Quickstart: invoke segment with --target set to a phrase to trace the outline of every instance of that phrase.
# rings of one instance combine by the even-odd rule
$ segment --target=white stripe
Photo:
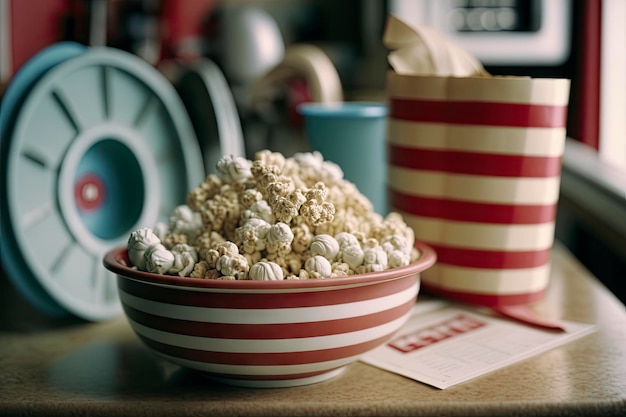
[[[542,266],[533,268],[497,270],[491,269],[467,268],[449,265],[437,264],[421,274],[424,282],[447,290],[464,291],[475,293],[494,294],[500,295],[536,292],[545,288],[549,281],[550,263]]]
[[[554,204],[558,201],[560,177],[544,178],[523,178],[470,175],[408,169],[395,166],[388,166],[388,185],[391,189],[405,194],[417,196],[443,198],[468,201],[502,204],[530,204],[545,205]]]
[[[402,291],[386,296],[370,300],[324,306],[288,308],[260,309],[244,309],[212,308],[178,305],[153,301],[137,297],[120,290],[120,298],[123,303],[138,310],[151,314],[170,318],[203,322],[211,322],[245,324],[272,324],[302,322],[310,322],[354,317],[381,312],[405,303],[415,297],[418,291],[418,281],[417,278],[414,285]]]
[[[306,351],[311,351],[344,347],[366,342],[382,337],[399,329],[407,320],[410,315],[410,312],[397,319],[381,325],[357,331],[339,334],[303,338],[271,340],[249,339],[226,339],[184,335],[153,329],[129,319],[131,326],[135,332],[147,338],[161,343],[184,348],[219,352],[240,353],[282,353]]]
[[[388,140],[390,144],[406,147],[443,150],[463,151],[511,155],[558,157],[562,156],[565,144],[566,133],[565,128],[537,128],[493,127],[462,125],[448,125],[440,123],[423,123],[411,122],[389,119],[388,124]]]
[[[321,371],[333,369],[356,361],[363,355],[358,355],[330,361],[312,363],[308,364],[286,365],[238,365],[216,364],[200,362],[171,356],[152,350],[156,353],[167,360],[192,369],[219,374],[250,375],[285,375],[305,373]]]
[[[389,71],[387,81],[387,91],[390,98],[409,98],[439,100],[477,101],[561,106],[567,105],[569,100],[570,84],[569,80],[563,79],[546,79],[508,76],[504,77],[443,77],[400,75]]]
[[[501,250],[544,250],[552,246],[554,239],[554,222],[541,224],[523,225],[493,224],[454,221],[403,214],[404,222],[415,231],[415,237],[428,243],[437,244],[453,247],[472,249]]]

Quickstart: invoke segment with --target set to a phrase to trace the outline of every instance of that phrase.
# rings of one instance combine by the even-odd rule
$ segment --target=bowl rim
[[[437,256],[435,250],[426,243],[416,240],[414,246],[420,252],[420,257],[414,262],[406,266],[344,277],[338,277],[318,279],[269,281],[251,280],[234,280],[198,279],[173,275],[165,275],[141,271],[129,266],[126,246],[114,248],[105,253],[102,261],[105,268],[121,277],[156,285],[167,285],[171,286],[213,289],[223,289],[242,290],[259,289],[268,290],[329,287],[363,284],[402,278],[412,274],[416,274],[429,268],[436,262]]]

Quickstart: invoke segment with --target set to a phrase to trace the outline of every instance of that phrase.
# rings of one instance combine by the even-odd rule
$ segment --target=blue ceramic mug
[[[320,152],[325,159],[336,163],[342,168],[346,180],[354,183],[361,193],[365,195],[372,203],[376,212],[384,216],[388,213],[387,193],[386,129],[387,125],[387,104],[372,102],[342,102],[329,104],[325,103],[306,103],[298,106],[298,113],[304,116],[305,135],[312,149]]]

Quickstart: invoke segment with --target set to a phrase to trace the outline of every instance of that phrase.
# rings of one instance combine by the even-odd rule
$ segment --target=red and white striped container
[[[117,274],[117,284],[121,302],[130,325],[141,340],[154,352],[168,361],[200,372],[213,379],[227,384],[251,387],[284,387],[316,383],[338,375],[349,364],[358,360],[363,354],[384,343],[406,322],[415,303],[420,283],[420,273],[435,263],[435,252],[426,245],[417,241],[416,246],[421,253],[420,259],[408,266],[384,271],[339,278],[279,281],[232,281],[196,279],[145,273],[129,267],[125,248],[111,251],[104,258],[104,266]]]
[[[432,246],[437,253],[437,264],[421,275],[424,290],[460,301],[490,306],[525,304],[541,298],[549,280],[549,254],[554,238],[554,223],[559,191],[561,161],[566,135],[566,120],[570,80],[517,77],[462,78],[401,75],[390,71],[387,81],[389,104],[388,145],[388,181],[390,210],[400,212],[416,233],[416,237]]]

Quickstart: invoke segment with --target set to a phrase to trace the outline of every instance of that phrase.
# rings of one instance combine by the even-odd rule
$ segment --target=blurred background
[[[610,115],[600,114],[600,101],[610,99],[600,82],[610,85],[616,93],[623,95],[623,24],[626,18],[620,0],[347,0],[339,2],[330,0],[39,0],[34,2],[2,0],[0,80],[4,89],[16,70],[39,50],[57,41],[72,40],[89,45],[105,45],[134,53],[157,67],[170,59],[186,59],[199,55],[210,57],[221,67],[233,90],[259,78],[283,57],[285,46],[310,42],[323,49],[337,69],[347,98],[382,92],[384,88],[386,53],[381,41],[387,13],[395,13],[407,22],[435,27],[478,57],[492,74],[564,77],[573,81],[568,135],[597,149],[602,141],[604,158],[626,167],[626,147],[607,133],[617,130],[617,136],[625,134],[623,123],[606,127],[600,123],[610,123]],[[612,111],[607,106],[602,106],[606,113]]]
[[[624,0],[189,0],[0,0],[0,95],[5,92],[18,70],[41,50],[62,41],[73,41],[86,46],[104,46],[121,50],[141,58],[175,86],[190,117],[200,142],[208,135],[216,136],[220,150],[239,149],[249,157],[265,147],[286,154],[309,150],[295,106],[304,102],[336,99],[385,101],[385,73],[389,68],[382,39],[387,13],[394,13],[407,22],[434,27],[476,56],[491,74],[567,78],[572,80],[567,132],[568,142],[564,160],[556,234],[561,241],[624,302],[626,295],[626,117],[626,13]],[[211,68],[198,69],[199,58]],[[213,161],[204,160],[209,170]]]

